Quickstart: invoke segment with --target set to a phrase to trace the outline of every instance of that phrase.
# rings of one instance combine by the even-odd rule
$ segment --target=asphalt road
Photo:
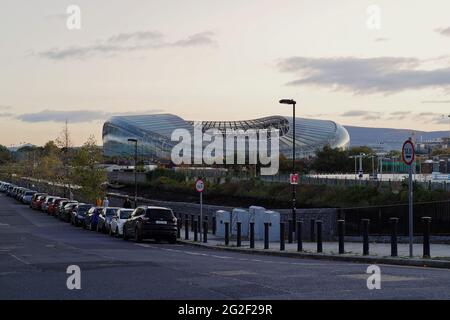
[[[369,290],[366,283],[369,276],[366,272],[368,265],[351,263],[288,258],[218,251],[183,245],[158,244],[153,242],[139,244],[76,228],[18,203],[0,193],[0,299],[218,299],[222,300],[229,299],[450,299],[450,270],[380,265],[381,271],[381,290]],[[81,290],[68,290],[66,284],[68,276],[66,272],[68,265],[78,265],[81,270]]]

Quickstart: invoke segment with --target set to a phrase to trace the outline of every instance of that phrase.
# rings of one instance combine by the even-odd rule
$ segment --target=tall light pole
[[[137,143],[138,143],[137,139],[130,138],[129,137],[128,142],[132,142],[135,144],[135,148],[134,165],[134,180],[135,188],[134,201],[135,209],[137,206]]]
[[[296,157],[295,148],[296,142],[295,121],[295,111],[296,101],[292,99],[283,99],[278,102],[282,104],[292,105],[293,109],[293,137],[292,158],[292,174],[295,174],[295,155]],[[295,234],[296,230],[297,221],[296,218],[296,185],[292,183],[292,219],[293,227],[290,229],[294,231]]]

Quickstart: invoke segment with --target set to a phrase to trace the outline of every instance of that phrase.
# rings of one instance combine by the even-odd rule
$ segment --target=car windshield
[[[146,212],[145,216],[149,218],[156,219],[170,219],[174,217],[172,211],[169,209],[162,209],[150,208],[146,210]]]
[[[89,205],[82,205],[78,207],[78,212],[80,213],[84,213],[92,207]]]
[[[26,192],[25,195],[27,196],[32,195],[35,193],[33,192]]]
[[[116,213],[117,209],[115,208],[107,208],[106,211],[106,216],[112,216]]]
[[[133,211],[134,210],[121,210],[120,213],[120,219],[128,219]]]

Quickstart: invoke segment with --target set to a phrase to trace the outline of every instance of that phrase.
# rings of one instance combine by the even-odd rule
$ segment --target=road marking
[[[11,256],[17,260],[27,265],[30,265],[30,263],[26,261],[25,260],[20,258],[13,254],[10,254],[10,256]]]
[[[391,282],[412,281],[420,281],[427,280],[424,278],[413,277],[403,276],[399,276],[383,274],[382,277],[382,281],[385,282]],[[351,274],[347,275],[337,275],[340,277],[350,278],[358,280],[365,280],[369,277],[368,276],[367,274]]]
[[[211,274],[223,276],[231,276],[248,275],[256,275],[257,273],[247,271],[243,270],[230,270],[228,271],[219,271],[211,272]]]

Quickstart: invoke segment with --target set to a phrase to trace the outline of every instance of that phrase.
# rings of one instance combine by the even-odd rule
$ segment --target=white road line
[[[20,262],[21,262],[27,265],[30,265],[30,263],[26,261],[25,260],[20,258],[13,254],[10,254],[10,256],[11,256]]]

